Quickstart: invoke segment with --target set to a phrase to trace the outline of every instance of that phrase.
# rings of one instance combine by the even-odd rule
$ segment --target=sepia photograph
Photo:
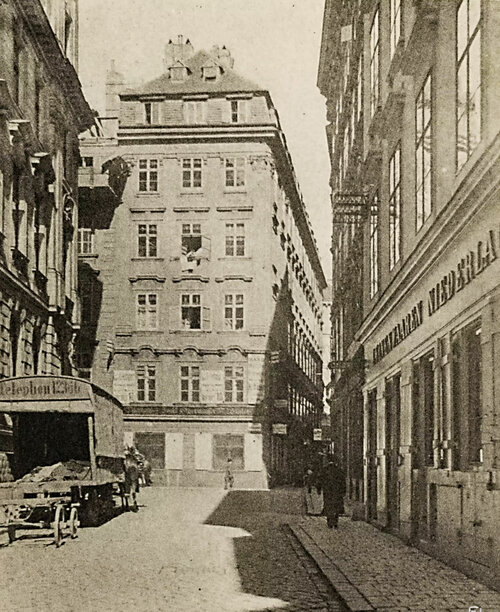
[[[0,0],[0,612],[500,612],[500,0]]]

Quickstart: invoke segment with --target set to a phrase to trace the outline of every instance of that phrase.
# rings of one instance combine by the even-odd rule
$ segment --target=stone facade
[[[232,457],[237,487],[267,487],[268,475],[275,484],[301,479],[305,448],[312,447],[312,429],[319,426],[322,410],[321,351],[321,295],[326,282],[284,138],[268,93],[232,71],[233,60],[226,48],[195,53],[187,40],[166,45],[165,73],[139,90],[126,89],[114,67],[108,75],[106,116],[102,120],[102,131],[81,140],[80,192],[82,201],[80,267],[82,286],[82,328],[78,342],[82,373],[110,390],[125,403],[127,442],[134,443],[153,461],[156,481],[185,485],[221,485],[228,457]],[[127,165],[129,177],[119,198],[105,186],[107,162],[118,159]]]
[[[334,225],[333,237],[334,277],[333,314],[334,424],[348,475],[350,510],[497,587],[500,573],[499,457],[500,443],[498,358],[500,279],[499,182],[500,123],[495,108],[499,93],[499,4],[489,0],[460,0],[448,2],[377,1],[326,3],[318,85],[327,98],[328,120],[327,134],[331,152]],[[357,259],[358,286],[347,285],[345,279]]]
[[[78,133],[90,127],[94,118],[84,98],[75,72],[77,20],[76,2],[24,0],[0,2],[0,353],[0,377],[34,374],[73,374],[72,357],[72,342],[78,320],[76,241],[72,240],[77,221]],[[11,450],[10,418],[2,417],[0,424],[0,450]]]

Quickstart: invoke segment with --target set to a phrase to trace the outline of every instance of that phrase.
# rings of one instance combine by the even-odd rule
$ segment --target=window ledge
[[[132,256],[131,261],[164,261],[164,258],[162,257],[133,257]]]
[[[141,197],[141,196],[152,197],[154,196],[158,197],[161,195],[159,191],[136,191],[136,196]]]
[[[84,259],[96,259],[100,256],[96,253],[91,253],[85,254],[79,253],[78,256],[79,258]]]
[[[245,187],[234,187],[236,188],[225,187],[224,189],[224,193],[232,193],[230,194],[237,193],[247,193],[247,188]]]
[[[249,256],[223,256],[218,258],[219,261],[227,261],[225,260],[232,261],[251,261],[253,257]]]
[[[203,188],[194,188],[190,189],[186,188],[180,191],[180,196],[187,195],[185,196],[194,195],[204,195],[204,191]]]
[[[131,331],[135,334],[152,334],[150,333],[157,334],[164,334],[164,330],[156,329],[143,329],[138,330],[136,329]]]
[[[205,334],[212,333],[212,330],[192,329],[180,329],[176,330],[169,330],[169,333],[178,334],[182,333],[193,334],[197,333],[200,334]]]

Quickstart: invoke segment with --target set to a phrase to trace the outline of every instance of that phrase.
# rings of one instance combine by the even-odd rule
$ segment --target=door
[[[396,531],[399,529],[400,492],[398,474],[400,443],[400,373],[386,381],[386,420],[385,441],[386,452],[386,497],[387,525],[389,529]]]
[[[366,457],[367,463],[367,516],[368,520],[377,520],[377,458],[376,454],[377,448],[377,391],[373,390],[368,393],[367,406],[367,453]]]

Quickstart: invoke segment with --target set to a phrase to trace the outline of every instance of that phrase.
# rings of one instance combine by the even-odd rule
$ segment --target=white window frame
[[[191,158],[182,158],[182,190],[190,190],[194,189],[198,190],[202,188],[202,170],[203,162],[202,158],[196,157]]]
[[[419,231],[432,212],[432,184],[433,180],[432,161],[432,149],[433,145],[432,130],[432,73],[429,72],[417,97],[415,109],[415,165],[416,231]]]
[[[370,298],[373,298],[377,293],[379,289],[379,205],[378,192],[374,197],[370,211]]]
[[[245,295],[242,293],[226,293],[224,296],[224,329],[232,331],[240,331],[245,329]]]
[[[246,242],[245,235],[246,227],[244,222],[238,221],[225,222],[225,256],[230,257],[245,257],[246,253]]]
[[[200,394],[201,366],[198,364],[181,364],[179,367],[179,392],[180,401],[183,403],[200,403]]]
[[[201,331],[203,327],[202,314],[203,314],[202,293],[186,292],[180,294],[180,317],[181,321],[182,329],[186,330]],[[187,325],[184,321],[189,319],[183,319],[183,312],[182,312],[184,308],[188,308],[192,309],[196,308],[199,309],[199,327],[192,327]],[[184,299],[187,297],[187,300]]]
[[[224,403],[245,403],[245,370],[243,365],[224,365]]]
[[[400,260],[401,256],[401,155],[401,144],[400,141],[394,150],[389,163],[389,268],[391,271]]]
[[[161,123],[161,103],[158,101],[144,101],[144,121],[146,125],[157,125]]]
[[[137,226],[137,257],[142,259],[155,258],[158,256],[158,227],[157,223],[139,223]],[[140,230],[145,227],[144,231]]]
[[[155,292],[141,292],[136,294],[136,326],[138,331],[153,330],[158,329],[158,294]]]
[[[379,16],[379,8],[377,8],[375,12],[370,30],[370,113],[372,118],[378,107],[380,96],[380,39]]]
[[[142,403],[153,402],[157,402],[157,388],[156,381],[157,369],[156,364],[141,363],[136,365],[137,387],[137,401]],[[140,381],[144,381],[141,386]]]
[[[225,185],[226,189],[243,189],[246,185],[246,161],[245,157],[229,157],[225,159]]]
[[[247,123],[249,114],[249,100],[245,99],[229,99],[230,113],[230,121],[232,124],[243,123]]]
[[[78,255],[89,255],[94,253],[94,238],[95,234],[94,230],[90,228],[80,227],[78,230]]]
[[[142,158],[138,160],[139,176],[139,180],[138,189],[140,193],[146,193],[151,192],[156,193],[158,192],[159,178],[159,160],[156,158]]]
[[[184,114],[185,122],[189,124],[201,124],[206,123],[206,100],[184,100]]]

